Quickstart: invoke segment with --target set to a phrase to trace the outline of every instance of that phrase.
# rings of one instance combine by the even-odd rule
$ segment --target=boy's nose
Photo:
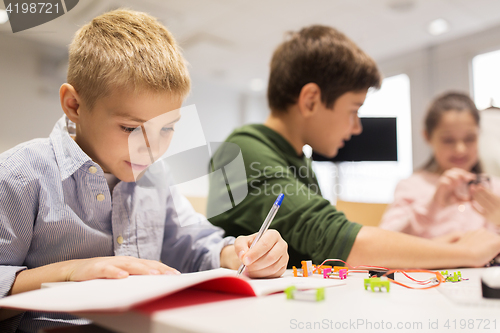
[[[352,129],[352,135],[358,135],[362,133],[363,128],[359,117],[356,115],[354,122],[354,125]]]
[[[142,134],[140,138],[136,137],[137,142],[136,144],[138,157],[144,158],[148,154],[148,160],[153,160],[158,154],[158,139],[154,132],[142,126]],[[144,163],[145,161],[140,160]]]
[[[172,138],[172,133],[165,135],[161,133],[161,129],[156,129],[154,130],[148,130],[147,135],[149,143],[149,149],[153,155],[155,160],[157,159],[165,153],[169,146]]]

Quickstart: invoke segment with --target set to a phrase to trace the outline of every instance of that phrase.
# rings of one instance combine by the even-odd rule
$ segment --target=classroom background
[[[48,136],[54,124],[62,115],[58,93],[60,85],[65,82],[67,66],[67,46],[79,27],[101,13],[121,7],[147,12],[157,17],[176,37],[190,66],[192,92],[184,105],[196,105],[207,142],[222,142],[234,128],[244,124],[263,122],[267,116],[266,87],[269,63],[273,50],[283,39],[287,31],[295,31],[310,24],[324,24],[338,28],[376,60],[385,77],[381,90],[370,93],[360,112],[361,117],[397,117],[397,162],[316,162],[314,166],[324,195],[345,212],[349,219],[366,224],[377,224],[386,205],[392,201],[395,185],[424,164],[430,153],[422,135],[424,114],[428,104],[434,96],[448,90],[469,91],[479,109],[500,106],[500,2],[496,0],[319,0],[311,1],[281,0],[80,0],[75,8],[59,18],[34,28],[13,34],[2,1],[0,10],[0,153],[29,139]],[[484,136],[480,142],[482,158],[491,161],[488,173],[500,176],[500,167],[494,167],[500,157],[500,146]],[[183,189],[197,210],[204,212],[208,189],[207,185]],[[500,110],[482,111],[483,124],[500,124]],[[306,146],[303,152],[311,154]]]

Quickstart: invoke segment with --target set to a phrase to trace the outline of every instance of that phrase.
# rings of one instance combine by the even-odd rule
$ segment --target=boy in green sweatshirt
[[[481,266],[487,263],[500,252],[500,236],[483,230],[471,232],[452,242],[439,242],[388,231],[351,222],[322,196],[309,159],[303,156],[302,149],[305,144],[310,145],[314,151],[332,158],[350,137],[361,133],[362,129],[357,113],[364,101],[369,88],[378,88],[382,80],[375,62],[342,33],[330,27],[316,25],[304,28],[293,34],[275,50],[271,63],[267,96],[271,113],[263,125],[248,125],[235,130],[225,141],[238,145],[241,150],[247,175],[247,183],[231,183],[231,168],[225,168],[226,186],[220,186],[211,181],[209,195],[208,214],[212,223],[225,229],[227,235],[237,236],[257,231],[279,193],[285,193],[285,199],[271,226],[279,231],[289,246],[289,267],[300,265],[300,261],[311,259],[318,264],[326,259],[342,259],[353,265],[361,264],[403,268],[408,267],[433,268]],[[229,163],[234,153],[227,149],[219,149],[212,159],[211,165],[212,171],[222,168]],[[228,192],[233,206],[219,215],[222,200],[228,197]],[[235,200],[233,193],[241,193],[242,188],[249,193],[243,200]]]

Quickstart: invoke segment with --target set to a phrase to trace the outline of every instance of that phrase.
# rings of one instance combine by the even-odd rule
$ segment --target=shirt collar
[[[57,121],[50,135],[50,139],[54,150],[56,161],[60,170],[61,180],[64,180],[68,178],[87,162],[92,162],[91,158],[85,153],[71,137],[69,132],[75,128],[65,115]]]

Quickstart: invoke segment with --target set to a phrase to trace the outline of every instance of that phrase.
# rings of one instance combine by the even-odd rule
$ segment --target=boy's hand
[[[112,256],[110,257],[101,257],[86,259],[72,260],[68,262],[67,281],[82,281],[100,278],[106,278],[115,279],[124,278],[130,275],[143,275],[174,274],[181,274],[178,271],[158,261],[141,259],[125,256]]]
[[[234,247],[240,261],[246,265],[246,274],[252,278],[260,278],[269,277],[267,278],[279,277],[285,272],[289,258],[287,250],[288,246],[286,242],[281,237],[278,231],[274,230],[267,230],[253,248],[249,249],[257,233],[247,236],[241,236],[236,239]]]
[[[471,261],[465,264],[469,267],[482,267],[488,263],[500,253],[500,236],[485,229],[479,229],[473,231],[467,232],[456,242],[451,244],[457,248],[457,253],[462,253],[464,258],[466,258]]]
[[[470,187],[470,189],[472,198],[475,202],[472,203],[472,207],[482,215],[488,220],[493,223],[500,226],[500,198],[489,190],[482,186],[473,184]],[[476,202],[481,207],[477,207]]]
[[[465,234],[465,232],[461,231],[454,231],[450,233],[442,236],[434,237],[432,240],[443,243],[454,243],[460,240]]]

